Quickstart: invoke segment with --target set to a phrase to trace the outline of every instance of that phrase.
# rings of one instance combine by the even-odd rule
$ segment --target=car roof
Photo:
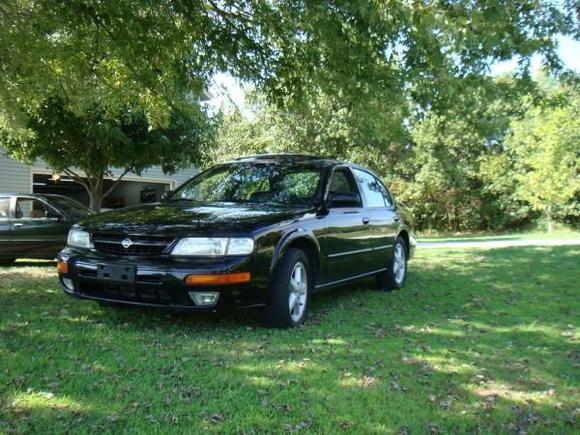
[[[22,197],[28,197],[41,199],[60,198],[67,198],[66,196],[55,194],[46,194],[24,193],[2,192],[0,192],[0,197],[11,197],[15,196]]]
[[[320,166],[330,166],[342,163],[332,158],[326,158],[318,156],[302,154],[259,154],[257,155],[251,155],[240,157],[229,161],[225,163],[253,162],[260,163],[281,163],[302,164],[306,164]]]

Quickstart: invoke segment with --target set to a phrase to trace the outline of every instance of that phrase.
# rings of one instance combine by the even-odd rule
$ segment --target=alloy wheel
[[[394,254],[393,265],[393,273],[394,279],[397,284],[401,284],[405,278],[406,268],[406,255],[404,246],[400,243],[398,243],[395,248]]]
[[[308,279],[305,265],[301,262],[297,262],[292,271],[289,286],[289,305],[290,315],[293,322],[299,322],[304,314],[307,300],[308,284]]]

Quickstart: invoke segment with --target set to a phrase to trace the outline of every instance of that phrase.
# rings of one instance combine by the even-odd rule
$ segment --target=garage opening
[[[119,208],[128,206],[155,202],[160,200],[163,194],[171,189],[171,182],[149,181],[145,180],[122,180],[118,185],[103,201],[102,210]],[[65,176],[56,176],[48,174],[33,174],[33,193],[46,194],[58,194],[66,196],[76,200],[87,206],[89,205],[89,197],[84,187],[79,184],[69,177]],[[105,180],[104,189],[106,191],[113,184],[114,180]]]

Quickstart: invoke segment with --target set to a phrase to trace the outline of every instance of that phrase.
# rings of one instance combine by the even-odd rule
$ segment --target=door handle
[[[20,227],[24,225],[23,223],[13,223],[13,226],[16,227]]]
[[[362,219],[362,223],[365,225],[369,224],[370,222],[370,218],[368,217],[363,217]]]

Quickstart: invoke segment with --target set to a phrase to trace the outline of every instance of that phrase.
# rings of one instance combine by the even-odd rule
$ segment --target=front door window
[[[37,219],[58,218],[58,213],[38,199],[28,198],[19,198],[16,203],[15,216],[16,219]]]

